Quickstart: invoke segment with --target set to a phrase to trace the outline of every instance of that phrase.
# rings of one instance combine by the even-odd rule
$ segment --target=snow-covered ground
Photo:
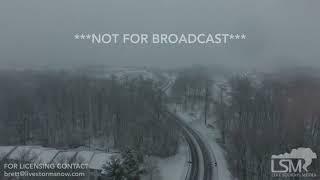
[[[90,169],[101,170],[103,167],[103,165],[110,161],[112,156],[118,156],[118,153],[106,153],[102,151],[92,150],[93,151],[84,150],[80,150],[80,148],[74,149],[64,150],[60,150],[52,148],[48,148],[40,146],[16,146],[18,147],[10,146],[0,146],[0,160],[6,156],[10,160],[20,160],[24,154],[28,158],[35,158],[35,163],[65,163],[69,162],[73,157],[80,162],[77,163],[84,163],[88,164]]]
[[[187,143],[184,140],[180,145],[177,154],[173,156],[166,158],[152,157],[151,156],[149,160],[153,162],[156,167],[156,171],[154,172],[153,179],[156,180],[185,180],[185,179],[190,167],[190,165],[188,162],[190,157]],[[150,180],[150,174],[144,177],[143,176],[143,180]]]
[[[158,164],[160,176],[162,179],[163,180],[170,180],[168,179],[176,180],[180,180],[185,179],[189,166],[188,162],[189,151],[186,142],[179,146],[179,148],[178,153],[174,156],[168,158],[162,159],[159,158],[158,160]]]
[[[219,130],[216,127],[214,119],[215,118],[209,117],[208,122],[209,126],[205,126],[201,111],[200,110],[190,111],[185,111],[180,108],[178,108],[174,106],[170,106],[170,109],[174,112],[183,120],[196,130],[210,147],[216,159],[218,166],[218,172],[219,180],[231,180],[233,179],[230,172],[228,168],[228,165],[226,159],[226,154],[225,152],[222,148],[217,142],[221,137]]]
[[[0,159],[1,161],[3,157],[4,158],[9,152],[15,148],[15,146],[0,146]]]

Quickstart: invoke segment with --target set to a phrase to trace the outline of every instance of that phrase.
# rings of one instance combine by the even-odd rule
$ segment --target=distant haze
[[[265,0],[264,2],[255,0],[134,0],[127,1],[121,0],[57,0],[53,1],[35,0],[22,1],[14,0],[0,2],[0,67],[15,66],[37,67],[41,66],[66,67],[101,64],[116,66],[141,66],[174,67],[186,66],[194,64],[221,64],[236,67],[270,67],[295,65],[300,66],[320,66],[320,22],[319,0]],[[193,32],[197,33],[206,32],[247,33],[247,40],[230,44],[224,48],[220,46],[207,48],[198,46],[190,48],[163,47],[159,48],[149,47],[117,47],[95,46],[74,40],[73,35],[78,32],[129,32]]]

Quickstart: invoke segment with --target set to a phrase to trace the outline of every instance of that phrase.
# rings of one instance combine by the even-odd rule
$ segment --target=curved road
[[[168,117],[174,120],[181,128],[183,134],[186,139],[187,143],[188,143],[191,155],[191,169],[190,173],[189,180],[219,180],[213,178],[216,177],[214,173],[214,168],[218,168],[215,165],[215,158],[213,154],[211,153],[210,149],[202,139],[198,133],[174,114],[168,111],[166,112],[168,116]]]
[[[181,128],[182,133],[186,140],[188,144],[190,150],[191,158],[191,168],[190,173],[187,180],[218,180],[217,169],[218,167],[216,163],[216,159],[213,153],[211,153],[210,148],[203,140],[198,133],[182,120],[173,113],[167,110],[165,112],[166,115],[177,123],[177,126]],[[168,80],[160,89],[165,95],[168,89],[172,87],[174,80]]]

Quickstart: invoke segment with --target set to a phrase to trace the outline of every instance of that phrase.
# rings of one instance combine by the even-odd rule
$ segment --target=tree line
[[[233,75],[228,77],[222,82],[213,81],[209,71],[203,67],[194,67],[180,71],[172,88],[172,95],[175,99],[176,103],[188,110],[203,112],[201,119],[205,119],[209,116],[214,117],[216,123],[221,133],[221,138],[219,142],[227,152],[227,157],[230,169],[234,177],[243,180],[261,180],[278,179],[271,177],[271,156],[286,153],[290,153],[292,149],[302,147],[311,148],[316,154],[320,154],[320,78],[304,73],[293,73],[289,75],[282,73],[267,74],[254,76],[248,75]],[[309,168],[310,172],[320,173],[320,162],[315,159]]]
[[[248,76],[234,76],[230,78],[228,82],[229,90],[225,89],[221,92],[222,96],[217,102],[215,109],[218,124],[222,133],[222,141],[228,153],[228,157],[233,175],[239,179],[248,180],[267,180],[271,179],[271,156],[286,153],[290,153],[292,149],[302,147],[311,148],[316,154],[320,154],[320,96],[319,92],[320,88],[320,79],[304,75],[284,76],[280,74],[264,76],[258,81]],[[314,161],[309,168],[311,172],[319,173],[320,165],[319,161]]]
[[[214,81],[210,78],[210,74],[206,68],[199,66],[195,66],[190,68],[184,69],[179,72],[176,79],[171,91],[171,96],[178,105],[182,106],[186,110],[190,109],[193,110],[200,110],[204,118],[204,122],[206,123],[210,110],[212,107],[212,98],[213,94],[212,93]]]
[[[3,71],[0,74],[0,145],[18,145],[39,144],[51,147],[66,148],[82,146],[96,138],[104,137],[105,141],[109,141],[115,149],[123,149],[128,147],[136,149],[150,155],[156,155],[165,157],[176,153],[178,142],[178,134],[174,124],[162,116],[163,96],[155,86],[153,81],[140,78],[123,82],[114,77],[108,78],[98,78],[78,73],[61,72]]]

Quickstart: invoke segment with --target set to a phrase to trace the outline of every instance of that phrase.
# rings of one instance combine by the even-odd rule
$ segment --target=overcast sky
[[[290,64],[320,66],[320,0],[314,0],[251,0],[127,0],[56,0],[52,1],[44,0],[2,0],[0,4],[0,66],[78,66],[94,64],[100,64],[122,66],[149,66],[170,67],[185,66],[193,64],[224,64],[234,66],[253,66],[266,67],[272,65],[286,65]],[[78,32],[148,32],[182,32],[187,33],[192,32],[196,33],[209,32],[243,32],[247,34],[247,40],[221,46],[207,48],[196,46],[187,48],[183,47],[120,47],[98,46],[74,40],[73,35]]]

